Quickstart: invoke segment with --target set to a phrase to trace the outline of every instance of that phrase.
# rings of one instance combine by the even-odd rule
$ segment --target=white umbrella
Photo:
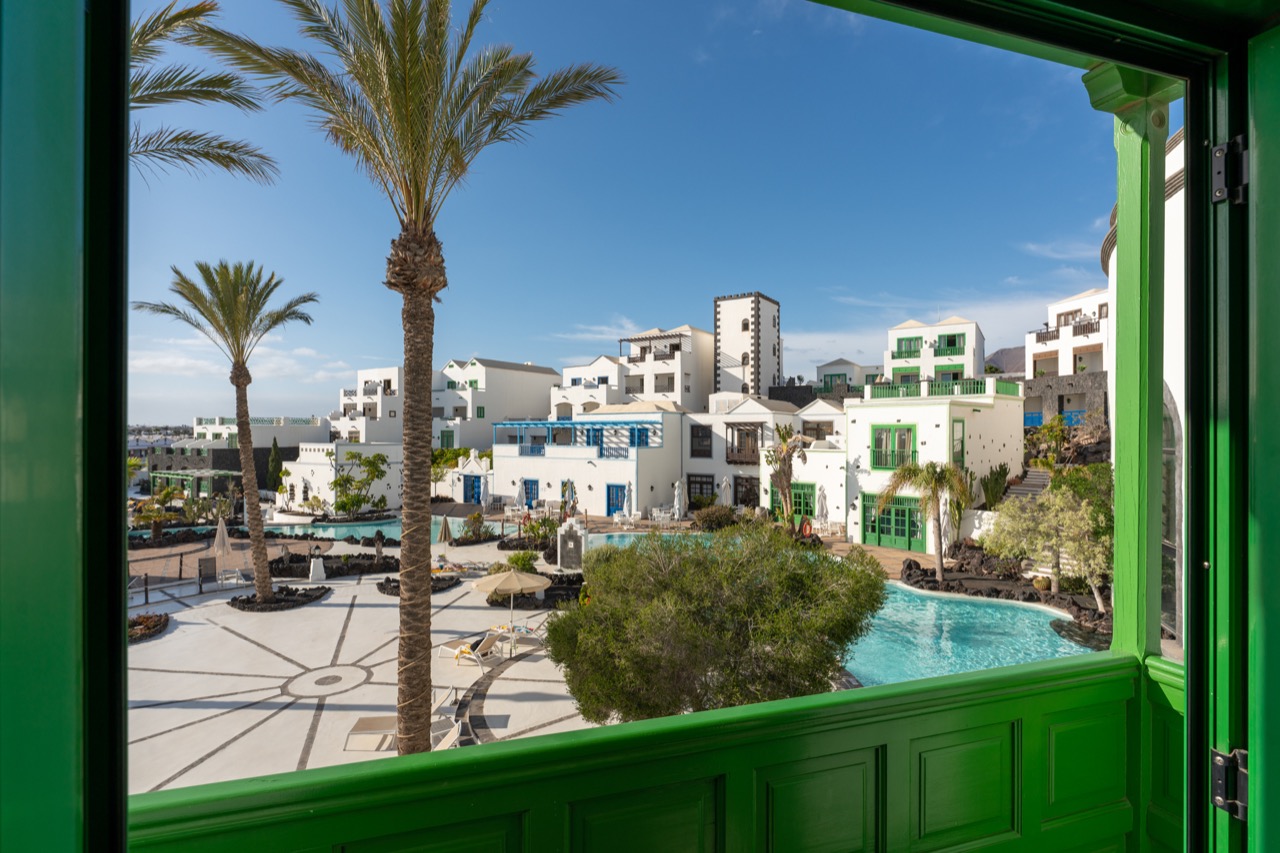
[[[816,501],[815,518],[819,523],[824,524],[828,521],[828,502],[825,487],[820,485],[818,489]]]
[[[489,502],[489,478],[487,474],[481,474],[480,497],[481,510],[483,513]]]
[[[577,504],[576,487],[571,479],[566,479],[562,485],[562,512],[567,516],[571,516],[575,514]]]
[[[626,486],[624,506],[626,517],[629,519],[634,517],[634,500],[632,483],[629,480]]]
[[[729,507],[733,507],[733,498],[730,477],[726,474],[722,479],[720,486],[720,498],[719,502],[723,505]]]
[[[683,515],[683,481],[677,480],[674,487],[673,508],[673,520],[679,520]]]
[[[218,524],[212,548],[212,552],[215,558],[224,557],[229,557],[232,553],[224,517],[219,517]]]
[[[508,628],[514,631],[514,595],[534,592],[545,589],[551,585],[551,581],[543,576],[535,573],[511,570],[493,574],[474,582],[473,587],[479,591],[489,593],[506,594],[510,595],[510,612]]]

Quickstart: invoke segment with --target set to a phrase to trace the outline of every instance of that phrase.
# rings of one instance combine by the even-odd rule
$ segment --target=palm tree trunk
[[[403,464],[403,497],[401,551],[400,635],[398,657],[398,751],[403,755],[429,751],[432,695],[431,584],[432,401],[431,397],[434,333],[434,299],[447,283],[441,243],[429,228],[418,231],[407,224],[393,244],[387,264],[387,285],[403,296],[402,322],[404,335]]]
[[[944,581],[944,560],[942,542],[942,523],[940,513],[940,507],[935,505],[932,513],[935,536],[936,560],[936,578],[940,585]]]
[[[249,531],[253,563],[255,594],[259,603],[267,603],[274,600],[258,491],[247,395],[247,386],[252,380],[247,367],[241,363],[232,367],[231,380],[236,390],[237,440],[240,454],[245,521]]]
[[[1096,582],[1090,581],[1089,584],[1097,605],[1099,613],[1103,615],[1107,614],[1107,608],[1099,587]]]
[[[1054,554],[1054,560],[1051,569],[1051,594],[1056,595],[1060,594],[1061,553],[1061,552],[1055,549]]]

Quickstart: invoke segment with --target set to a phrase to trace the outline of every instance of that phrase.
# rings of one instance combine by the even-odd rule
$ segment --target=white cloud
[[[292,350],[292,354],[297,356],[318,358],[322,356],[317,351],[308,347],[300,347]]]
[[[627,317],[620,315],[614,315],[608,324],[593,325],[577,324],[573,326],[574,331],[553,333],[552,337],[567,340],[590,341],[616,341],[641,331],[640,327]]]
[[[350,371],[352,368],[347,362],[339,360],[339,361],[328,362],[322,366],[328,370],[343,370]]]
[[[228,362],[205,358],[200,358],[167,350],[155,350],[131,349],[128,359],[128,370],[130,374],[170,376],[181,377],[212,376],[229,377],[230,368]]]
[[[1099,247],[1094,243],[1082,241],[1060,240],[1046,243],[1023,243],[1020,248],[1028,254],[1053,260],[1085,260],[1099,256]]]

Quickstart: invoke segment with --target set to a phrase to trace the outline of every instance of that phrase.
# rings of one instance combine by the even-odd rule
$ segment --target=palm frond
[[[216,0],[204,0],[174,11],[178,0],[174,0],[147,17],[132,22],[130,29],[130,67],[136,68],[155,61],[163,51],[163,42],[176,39],[185,31],[212,18],[218,11]]]
[[[227,139],[215,134],[162,127],[143,132],[135,123],[130,136],[130,160],[136,168],[156,171],[177,168],[196,173],[211,167],[242,175],[264,184],[270,183],[279,172],[274,161],[257,147],[243,141]]]
[[[262,109],[254,89],[239,75],[227,73],[211,73],[185,66],[166,66],[158,68],[140,68],[131,75],[129,105],[131,110],[172,103],[218,103],[231,105],[245,111],[254,111]]]

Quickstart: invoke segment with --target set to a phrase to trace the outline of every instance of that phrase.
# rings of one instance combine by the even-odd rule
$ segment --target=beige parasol
[[[514,631],[514,595],[530,593],[545,589],[551,585],[551,581],[543,576],[535,573],[510,570],[488,576],[472,583],[475,589],[487,593],[510,594],[510,614],[508,627]]]

